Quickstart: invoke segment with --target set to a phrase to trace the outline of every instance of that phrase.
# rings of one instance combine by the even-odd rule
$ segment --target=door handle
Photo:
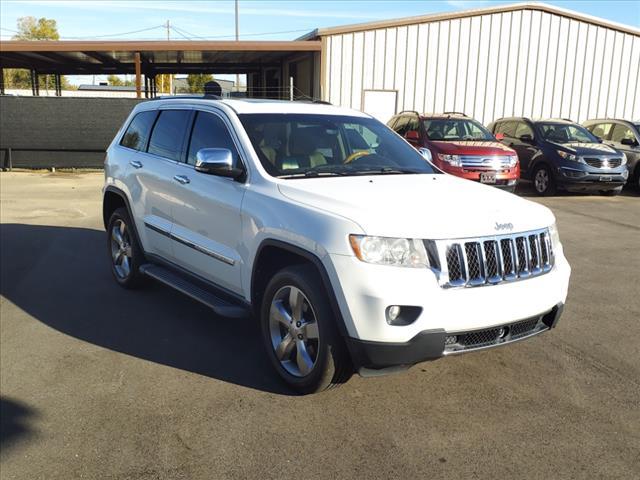
[[[128,163],[130,163],[130,165],[137,169],[142,168],[143,166],[143,165],[140,161],[136,160],[132,160]]]
[[[186,184],[190,183],[190,181],[188,177],[184,175],[176,175],[172,178],[181,184]]]

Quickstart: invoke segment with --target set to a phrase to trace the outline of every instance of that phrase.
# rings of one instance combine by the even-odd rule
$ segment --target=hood
[[[514,150],[499,142],[495,141],[433,141],[431,142],[442,154],[461,155],[487,155],[491,156],[496,155],[516,155]]]
[[[520,232],[549,226],[556,220],[548,208],[495,188],[445,174],[390,175],[314,178],[285,180],[279,184],[280,193],[291,200],[347,218],[360,225],[365,234],[380,236],[431,239],[461,238]],[[496,230],[496,224],[512,224],[514,229]]]
[[[618,151],[611,147],[603,143],[582,143],[578,142],[562,143],[549,142],[551,145],[560,149],[566,150],[575,155],[581,156],[588,155],[620,155]]]

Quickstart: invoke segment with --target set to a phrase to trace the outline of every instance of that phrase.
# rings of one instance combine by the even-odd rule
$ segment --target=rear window
[[[494,141],[495,139],[491,133],[483,126],[475,120],[447,118],[448,119],[428,119],[424,123],[426,134],[429,139],[435,141],[461,141],[465,140],[476,141]]]
[[[145,151],[150,132],[158,112],[154,110],[155,111],[147,111],[138,113],[131,122],[121,140],[120,145],[137,150]]]
[[[165,110],[161,112],[153,130],[149,144],[148,152],[160,156],[177,161],[181,161],[185,148],[185,134],[189,125],[192,112],[187,110]]]

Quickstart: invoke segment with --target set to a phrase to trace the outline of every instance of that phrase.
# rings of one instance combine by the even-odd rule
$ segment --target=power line
[[[309,29],[297,29],[299,30],[277,31],[273,32],[253,33],[243,34],[242,37],[253,36],[261,36],[268,35],[285,34],[292,33],[309,32]],[[201,36],[193,34],[181,28],[180,27],[181,32],[191,37],[198,39],[204,39],[202,40],[221,38],[235,38],[235,35],[229,35],[207,36]],[[172,26],[172,29],[176,29],[179,27]]]

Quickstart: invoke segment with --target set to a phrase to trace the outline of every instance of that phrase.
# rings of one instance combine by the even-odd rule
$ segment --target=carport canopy
[[[0,68],[17,68],[28,69],[37,74],[74,75],[85,75],[136,74],[136,84],[139,88],[141,74],[152,78],[159,74],[190,73],[243,74],[257,72],[270,67],[282,68],[283,62],[294,57],[321,51],[321,42],[316,40],[306,41],[12,41],[0,42]]]

